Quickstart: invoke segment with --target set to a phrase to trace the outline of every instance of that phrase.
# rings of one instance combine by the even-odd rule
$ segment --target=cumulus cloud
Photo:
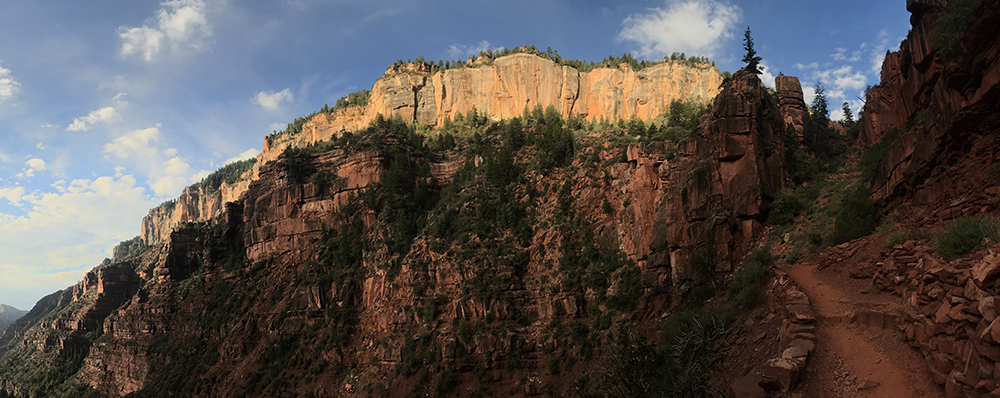
[[[159,129],[154,127],[143,129],[135,130],[115,139],[104,146],[104,152],[114,155],[119,158],[126,159],[131,158],[135,159],[152,158],[156,156],[159,151],[154,144],[160,141],[160,133]]]
[[[855,91],[863,89],[867,84],[867,77],[863,72],[854,70],[852,66],[848,65],[843,65],[834,69],[818,70],[812,73],[812,80],[822,82],[827,88],[827,98],[844,100],[846,91]]]
[[[500,51],[504,50],[504,46],[496,46],[485,40],[484,40],[472,45],[454,44],[450,46],[447,52],[450,59],[461,59],[473,56],[479,55],[481,52],[489,50]]]
[[[815,90],[813,86],[802,85],[802,87],[804,100],[806,104],[812,104],[815,97]]]
[[[32,158],[25,162],[26,167],[24,169],[22,173],[17,174],[17,178],[34,177],[37,172],[46,171],[46,164],[44,160],[37,158]]]
[[[17,206],[21,205],[20,201],[25,192],[25,188],[17,186],[19,187],[12,187],[0,188],[0,198],[4,198],[11,204]]]
[[[882,63],[883,63],[889,43],[888,31],[886,29],[882,29],[876,37],[876,44],[874,45],[870,54],[871,62],[871,72],[876,73],[881,72]]]
[[[0,66],[0,104],[1,104],[15,97],[19,91],[20,83],[12,77],[10,70]]]
[[[154,127],[133,131],[116,138],[104,146],[104,152],[108,158],[128,162],[137,167],[148,177],[147,183],[152,190],[155,197],[174,196],[179,195],[181,190],[191,182],[193,172],[190,166],[183,158],[179,156],[176,148],[167,148],[159,128]]]
[[[650,8],[647,12],[630,15],[623,22],[624,27],[618,35],[616,40],[636,42],[639,47],[638,54],[643,57],[657,58],[676,52],[713,56],[726,40],[732,39],[742,12],[738,6],[716,0],[669,0],[664,8]]]
[[[110,123],[120,119],[120,116],[114,107],[106,107],[91,112],[87,115],[80,118],[74,118],[74,121],[66,129],[66,131],[86,131],[92,128],[98,123]]]
[[[191,167],[179,157],[174,157],[163,163],[163,172],[169,175],[177,176],[180,175],[184,175],[188,173]]]
[[[260,152],[260,150],[255,148],[251,148],[233,157],[226,160],[222,165],[226,165],[238,161],[246,160],[257,156]]]
[[[766,87],[775,88],[775,77],[770,71],[770,67],[763,62],[759,63],[761,71],[760,78],[762,82]]]
[[[155,180],[151,185],[151,187],[157,197],[170,197],[178,195],[183,189],[185,187],[189,184],[190,178],[187,178],[179,176],[164,176]]]
[[[797,63],[792,66],[796,68],[796,69],[800,70],[813,69],[817,69],[819,66],[817,62],[813,62],[808,64]]]
[[[156,16],[139,27],[131,27],[123,26],[119,28],[119,36],[122,42],[121,53],[123,57],[138,56],[147,61],[152,61],[166,46],[173,51],[187,50],[204,51],[207,47],[206,41],[214,34],[206,16],[206,6],[204,0],[171,0],[160,3],[160,8],[157,12]]]
[[[294,97],[290,89],[286,88],[279,92],[270,91],[268,92],[261,91],[254,97],[252,101],[257,104],[266,111],[271,112],[278,110],[283,103],[292,101]]]
[[[36,191],[26,195],[23,187],[0,187],[0,198],[23,207],[19,214],[0,213],[0,253],[0,279],[5,285],[0,291],[0,301],[28,308],[43,295],[76,283],[86,271],[100,263],[103,258],[111,256],[110,250],[115,244],[138,234],[139,221],[155,203],[130,174],[118,177],[105,176],[94,179],[78,179],[71,182],[57,181],[50,192]],[[15,297],[13,287],[22,289],[19,294],[27,297]]]
[[[856,62],[861,60],[863,54],[863,50],[867,45],[867,43],[862,43],[861,49],[852,51],[850,56],[847,55],[848,49],[844,48],[835,48],[835,52],[831,56],[835,61],[839,61]]]

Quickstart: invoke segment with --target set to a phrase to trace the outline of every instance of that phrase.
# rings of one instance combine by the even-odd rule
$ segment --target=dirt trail
[[[863,289],[858,289],[858,284],[844,278],[839,278],[832,270],[819,270],[816,265],[803,264],[787,268],[789,274],[809,297],[817,318],[817,352],[812,356],[800,388],[807,396],[826,397],[892,397],[907,398],[938,397],[943,396],[943,389],[931,381],[921,354],[902,340],[897,331],[850,324],[845,321],[850,314],[859,310],[892,312],[894,299],[889,295],[863,294]]]

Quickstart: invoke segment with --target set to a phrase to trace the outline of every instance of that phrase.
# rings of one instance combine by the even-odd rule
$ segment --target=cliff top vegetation
[[[414,60],[397,60],[390,68],[397,68],[409,65],[417,65],[417,69],[426,70],[433,74],[444,70],[464,68],[484,64],[492,64],[496,59],[506,56],[517,54],[532,54],[550,60],[562,66],[568,66],[576,69],[581,72],[587,72],[600,68],[621,68],[624,64],[636,72],[649,67],[668,62],[680,62],[690,67],[701,68],[715,67],[715,62],[704,56],[698,55],[687,56],[683,53],[674,52],[670,56],[666,56],[660,61],[638,60],[630,53],[625,53],[620,56],[611,55],[598,62],[593,61],[565,58],[549,46],[544,52],[532,45],[509,49],[495,50],[491,49],[482,51],[477,55],[464,60],[448,60],[428,61],[422,56]]]

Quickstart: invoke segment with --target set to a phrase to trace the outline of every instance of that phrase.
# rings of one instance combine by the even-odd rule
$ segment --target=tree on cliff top
[[[746,53],[742,60],[746,65],[745,69],[755,74],[761,74],[759,63],[762,59],[761,57],[756,55],[756,51],[754,49],[753,40],[751,36],[751,31],[748,25],[745,32],[744,47]]]

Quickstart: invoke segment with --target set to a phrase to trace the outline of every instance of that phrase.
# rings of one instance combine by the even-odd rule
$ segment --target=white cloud
[[[766,87],[775,88],[775,77],[770,71],[770,67],[763,62],[761,62],[760,65],[761,72],[760,77],[761,80]]]
[[[171,197],[179,195],[183,188],[190,184],[190,179],[180,176],[173,175],[169,176],[165,176],[158,179],[150,185],[157,197]]]
[[[190,183],[195,183],[199,182],[213,172],[206,170],[201,170],[193,175],[190,179]]]
[[[190,184],[193,172],[190,166],[184,159],[179,156],[176,148],[165,148],[164,140],[158,127],[151,127],[145,129],[135,130],[117,138],[104,146],[104,153],[111,157],[131,163],[147,176],[147,182],[156,198],[179,195],[184,187]]]
[[[639,46],[638,54],[643,57],[658,58],[674,52],[682,52],[690,55],[699,54],[712,57],[725,41],[733,38],[737,23],[741,18],[742,11],[738,6],[716,0],[669,0],[665,8],[652,8],[643,13],[630,15],[623,22],[624,27],[617,37],[618,41],[635,41]]]
[[[148,62],[160,51],[160,44],[163,37],[163,33],[155,29],[144,26],[141,27],[121,28],[119,35],[123,42],[121,51],[122,57],[127,57],[134,54],[141,54],[142,58]]]
[[[500,51],[504,50],[504,46],[495,46],[488,41],[484,40],[472,45],[454,44],[450,46],[447,52],[450,59],[462,59],[479,55],[481,52],[489,50]]]
[[[124,58],[134,55],[140,56],[147,61],[151,61],[162,50],[165,44],[174,52],[185,50],[204,51],[207,47],[206,41],[214,34],[206,16],[206,6],[204,0],[171,0],[160,3],[161,8],[157,11],[155,21],[149,21],[140,27],[129,27],[123,26],[119,28],[119,36],[122,41],[121,53]]]
[[[290,89],[286,88],[279,92],[270,91],[268,92],[261,91],[254,97],[252,101],[260,106],[266,111],[271,112],[277,111],[281,107],[282,103],[292,101],[294,97]]]
[[[136,159],[149,159],[155,157],[159,151],[153,144],[160,141],[160,133],[159,129],[155,127],[145,129],[135,130],[115,139],[104,146],[104,152],[114,154],[116,157],[125,159],[129,158]]]
[[[42,128],[48,129],[55,128],[60,127],[54,124],[48,123],[44,123],[39,127]]]
[[[46,171],[46,164],[44,160],[37,158],[32,158],[25,162],[27,167],[24,170],[23,175],[26,177],[33,177],[36,172]]]
[[[880,73],[882,64],[884,60],[889,43],[888,36],[888,32],[886,29],[882,29],[878,34],[876,38],[876,43],[870,53],[872,65],[871,72],[876,73]]]
[[[66,128],[66,131],[86,131],[94,127],[94,125],[100,122],[106,123],[110,123],[120,119],[120,116],[114,107],[106,107],[93,111],[81,118],[74,118],[74,122]]]
[[[175,176],[183,175],[188,173],[191,167],[179,157],[173,157],[164,163],[163,168],[163,172],[168,175]]]
[[[112,99],[112,100],[116,105],[120,107],[124,107],[128,105],[128,100],[127,102],[124,98],[128,95],[125,93],[117,93]]]
[[[845,91],[850,90],[859,90],[864,88],[867,83],[867,77],[863,72],[854,70],[852,66],[848,65],[843,65],[835,69],[819,70],[812,73],[813,80],[821,82],[828,88],[826,96],[832,99],[837,98],[843,100],[845,97]]]
[[[10,187],[6,188],[0,188],[0,197],[5,199],[13,205],[20,206],[20,198],[24,195],[25,191],[23,187]]]
[[[813,86],[803,85],[802,89],[803,91],[803,95],[805,103],[811,105],[815,97],[815,90]]]
[[[857,90],[866,87],[867,77],[861,72],[859,71],[852,74],[846,74],[841,76],[837,76],[834,80],[834,86],[841,89],[848,89]]]
[[[847,59],[846,55],[844,54],[848,51],[847,50],[846,48],[835,48],[835,53],[830,55],[832,58],[837,61],[842,61]]]
[[[0,187],[0,197],[23,207],[21,214],[0,213],[0,253],[0,279],[3,283],[0,300],[35,300],[42,295],[75,284],[87,270],[99,264],[102,259],[111,256],[110,250],[115,244],[138,234],[139,221],[155,203],[131,175],[116,177],[105,176],[94,179],[75,180],[67,185],[64,181],[54,184],[52,192],[36,191],[26,196],[22,187]],[[30,298],[11,296],[15,287]]]
[[[12,77],[10,70],[0,66],[0,104],[15,97],[19,91],[20,83]]]
[[[226,165],[238,161],[249,159],[257,156],[260,152],[260,150],[255,148],[251,148],[233,157],[226,160],[222,165]]]
[[[792,66],[796,68],[796,69],[800,70],[811,69],[817,69],[819,66],[817,62],[813,62],[808,64],[797,63]]]

